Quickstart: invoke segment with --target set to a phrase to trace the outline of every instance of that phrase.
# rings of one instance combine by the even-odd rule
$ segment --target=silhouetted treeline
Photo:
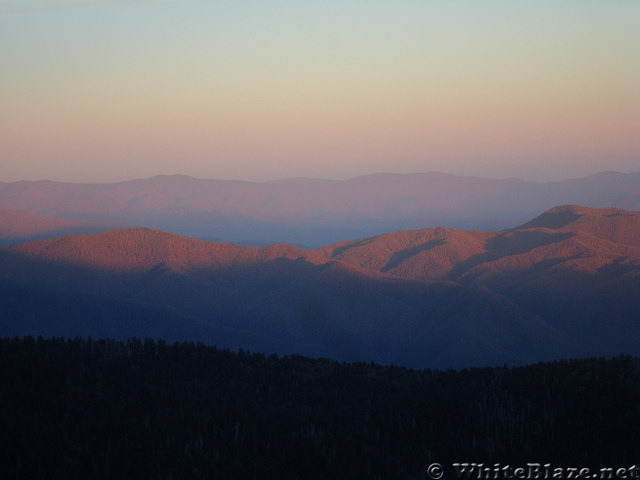
[[[628,467],[640,461],[640,359],[629,357],[564,361],[514,368],[492,368],[457,371],[420,371],[369,364],[349,364],[292,356],[280,357],[223,350],[192,343],[172,344],[132,339],[126,343],[108,340],[0,339],[0,454],[2,478],[129,478],[286,479],[425,478],[426,467],[433,462],[445,464],[445,479],[453,477],[450,462],[485,462],[526,466],[527,462],[549,462],[559,466]]]

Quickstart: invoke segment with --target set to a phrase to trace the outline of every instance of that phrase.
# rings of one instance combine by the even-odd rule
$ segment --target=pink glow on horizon
[[[101,6],[100,17],[90,11],[0,17],[0,60],[10,74],[3,79],[2,113],[0,114],[0,181],[51,177],[58,180],[107,181],[172,172],[210,178],[240,178],[260,181],[293,176],[344,178],[378,171],[448,171],[459,175],[528,176],[531,179],[583,174],[605,169],[640,170],[640,61],[629,47],[638,36],[630,14],[619,4],[605,11],[593,5],[574,17],[552,17],[542,6],[501,2],[503,15],[514,24],[489,16],[483,9],[469,7],[463,16],[457,8],[403,5],[396,10],[379,6],[364,12],[369,23],[356,25],[360,10],[342,12],[344,18],[334,17],[333,10],[295,12],[305,29],[289,23],[273,12],[257,11],[254,18],[232,11],[234,21],[216,32],[200,16],[219,14],[215,6],[197,7],[185,2],[134,7],[146,13],[156,15],[149,25],[131,17],[131,11]],[[178,31],[176,14],[190,27]],[[429,29],[427,13],[439,13]],[[117,25],[123,38],[110,36]]]

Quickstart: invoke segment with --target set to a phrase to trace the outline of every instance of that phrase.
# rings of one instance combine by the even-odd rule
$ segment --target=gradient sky
[[[458,174],[545,180],[580,176],[604,170],[640,171],[640,2],[633,0],[481,1],[477,0],[319,1],[168,0],[164,1],[32,0],[0,0],[0,181],[47,179],[81,182],[103,182],[176,173],[211,178],[266,180],[297,176],[344,178],[376,172],[412,172],[436,170]]]

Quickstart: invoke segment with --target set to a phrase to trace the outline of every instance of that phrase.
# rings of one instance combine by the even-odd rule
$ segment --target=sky
[[[301,176],[342,179],[379,172],[407,173],[433,171],[498,178],[515,177],[543,181],[583,176],[605,170],[640,171],[640,2],[633,0],[501,0],[292,1],[278,0],[138,0],[0,0],[0,181],[48,179],[75,182],[108,182],[178,173],[197,177],[262,181]]]

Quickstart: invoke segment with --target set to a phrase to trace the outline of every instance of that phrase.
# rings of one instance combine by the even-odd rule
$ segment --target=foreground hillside
[[[425,479],[427,466],[435,461],[445,465],[445,478],[455,478],[451,462],[481,462],[524,467],[531,462],[593,469],[637,466],[640,447],[640,360],[628,357],[537,364],[519,368],[476,369],[460,371],[418,371],[367,364],[348,364],[291,356],[281,357],[223,351],[201,345],[132,340],[126,342],[26,338],[21,340],[0,339],[0,425],[0,457],[4,478],[108,478],[327,479]]]
[[[7,300],[0,304],[0,335],[93,336],[127,339],[131,336],[200,341],[213,345],[267,352],[292,353],[350,361],[372,361],[416,367],[457,367],[518,364],[577,356],[636,354],[640,340],[640,239],[640,213],[620,210],[564,206],[553,208],[528,223],[512,230],[491,232],[464,231],[441,228],[399,232],[307,250],[281,244],[258,248],[208,242],[148,229],[115,230],[92,236],[75,236],[31,242],[1,249],[0,294]]]
[[[254,245],[282,242],[317,247],[328,243],[385,232],[418,228],[431,225],[480,230],[508,228],[527,221],[535,215],[556,205],[577,204],[595,207],[605,205],[632,210],[640,210],[640,173],[604,172],[587,177],[556,182],[538,183],[514,179],[488,179],[431,172],[408,174],[375,174],[343,181],[308,179],[290,179],[264,183],[199,179],[178,175],[106,184],[74,184],[47,181],[0,183],[0,209],[18,209],[53,217],[100,221],[122,221],[193,237],[224,240]]]

